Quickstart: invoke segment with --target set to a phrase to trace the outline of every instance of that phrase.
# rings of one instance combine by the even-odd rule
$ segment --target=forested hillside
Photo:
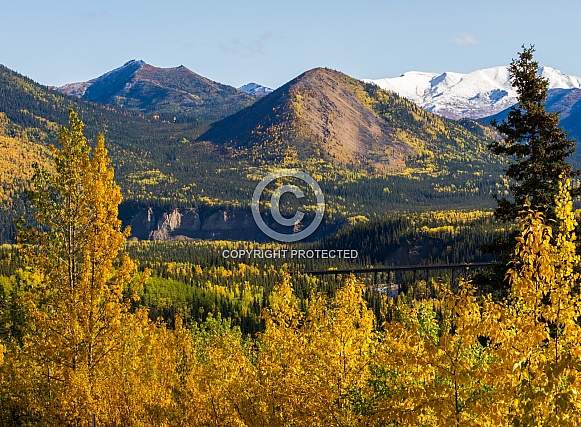
[[[460,123],[431,114],[409,101],[372,84],[367,84],[330,69],[317,68],[306,72],[244,110],[212,125],[209,131],[202,135],[200,139],[235,147],[259,163],[298,160],[305,163],[314,156],[321,157],[333,164],[339,164],[355,170],[368,170],[383,173],[431,173],[447,172],[449,167],[454,168],[453,162],[481,168],[497,161],[493,160],[486,149],[486,144],[498,136],[494,131],[476,122],[467,120]]]
[[[11,158],[15,159],[14,170],[2,178],[3,195],[10,193],[13,202],[2,206],[1,241],[12,241],[14,237],[13,219],[27,212],[24,203],[31,162],[43,159],[44,147],[57,141],[58,127],[66,122],[66,109],[74,106],[85,123],[85,132],[91,145],[99,132],[104,132],[109,144],[112,162],[125,199],[119,213],[127,225],[138,212],[151,207],[167,212],[174,208],[192,208],[205,212],[249,208],[252,191],[261,178],[275,168],[299,168],[313,174],[323,189],[327,203],[327,213],[321,236],[330,232],[360,216],[371,218],[395,211],[459,208],[492,208],[491,194],[503,194],[506,190],[499,161],[490,159],[483,148],[491,134],[490,130],[472,122],[455,124],[424,112],[414,105],[342,74],[325,70],[316,70],[293,91],[305,99],[291,108],[303,108],[299,129],[289,122],[291,133],[282,132],[277,138],[277,143],[264,149],[247,141],[231,144],[202,135],[209,125],[201,122],[167,121],[99,105],[60,94],[2,67],[0,71],[0,134],[10,139]],[[360,132],[367,132],[360,157],[349,150],[349,141],[343,140],[334,122],[341,122],[339,118],[326,122],[333,107],[329,102],[329,83],[321,87],[319,83],[321,73],[332,80],[339,78],[345,87],[331,95],[337,105],[356,105],[364,120],[360,124]],[[273,112],[268,106],[284,97],[276,90],[239,114],[251,115],[259,120],[273,120],[279,123],[285,116],[278,110]],[[221,125],[222,132],[232,124],[227,120],[214,124],[211,131],[215,133]],[[334,134],[328,142],[316,139],[317,131]],[[371,118],[383,134],[373,134],[373,127],[365,128]],[[300,129],[306,130],[298,135],[310,135],[306,140],[289,138]],[[34,156],[13,154],[36,146]],[[395,157],[395,152],[405,145],[404,157]],[[309,85],[320,88],[308,93]],[[325,154],[322,159],[314,154],[320,151]],[[268,153],[269,161],[260,157]],[[243,132],[251,132],[254,127],[249,127]],[[328,144],[335,147],[325,151]]]
[[[52,170],[38,171],[32,181],[31,199],[43,229],[28,227],[21,230],[19,248],[2,246],[2,266],[12,277],[0,276],[0,418],[5,425],[100,425],[123,426],[164,425],[325,426],[331,424],[359,426],[410,425],[578,425],[579,356],[581,335],[579,294],[573,291],[581,261],[576,253],[570,182],[563,182],[555,203],[558,222],[554,232],[538,212],[525,212],[518,222],[520,236],[510,270],[511,288],[507,299],[496,299],[465,281],[452,286],[443,278],[412,283],[405,294],[389,296],[348,276],[334,284],[314,281],[308,274],[293,284],[288,266],[212,266],[212,246],[199,265],[181,261],[202,254],[193,243],[133,243],[142,272],[127,253],[126,236],[117,215],[121,197],[102,137],[90,155],[78,117],[71,111],[69,127],[60,132],[61,149],[53,151]],[[402,238],[424,236],[449,244],[474,222],[477,229],[496,228],[486,213],[452,213],[453,225],[440,226],[444,215],[426,215],[422,225],[413,216],[401,222],[386,220],[344,231],[363,238],[361,247],[373,247],[363,236],[378,229],[394,231],[376,250]],[[174,279],[154,277],[162,271],[205,282],[187,284]],[[168,265],[159,264],[158,251],[163,252]],[[255,336],[244,335],[232,322],[240,325]],[[232,317],[224,320],[223,309]]]
[[[337,234],[315,243],[287,245],[246,242],[210,241],[141,242],[128,244],[127,252],[138,265],[140,271],[151,270],[151,277],[143,288],[139,304],[149,309],[150,317],[154,320],[160,316],[172,325],[177,314],[187,322],[206,319],[210,314],[227,318],[244,333],[255,334],[263,327],[260,317],[275,286],[283,280],[286,274],[292,274],[289,280],[299,301],[306,302],[312,292],[318,291],[334,295],[343,278],[332,276],[311,277],[303,272],[368,267],[444,264],[490,261],[493,257],[480,251],[481,246],[493,242],[495,238],[507,235],[506,225],[495,222],[490,212],[445,211],[387,217],[346,227]],[[247,256],[239,258],[223,257],[223,251],[242,250],[290,250],[345,249],[357,251],[357,259],[258,258]],[[385,307],[380,294],[371,287],[377,283],[400,283],[402,287],[412,284],[414,275],[410,273],[406,275],[360,275],[358,279],[370,287],[364,296],[379,320]],[[7,245],[0,252],[0,276],[12,277],[21,266],[17,249]],[[449,269],[431,273],[432,279],[451,280]],[[418,274],[425,279],[425,271]]]

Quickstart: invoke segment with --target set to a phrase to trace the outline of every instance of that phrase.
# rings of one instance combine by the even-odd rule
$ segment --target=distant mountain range
[[[517,95],[511,84],[507,66],[501,66],[479,70],[466,74],[447,72],[441,74],[425,72],[407,72],[399,77],[370,80],[364,80],[373,83],[384,89],[394,92],[414,102],[429,111],[452,119],[466,118],[479,119],[491,116],[499,113],[515,104]],[[581,90],[581,77],[567,76],[560,71],[549,67],[540,67],[539,74],[549,81],[549,98],[548,106],[558,102],[566,95],[566,91],[575,92]]]
[[[479,119],[483,122],[504,117],[508,108],[516,102],[516,92],[511,86],[507,67],[489,68],[466,74],[410,72],[395,78],[359,81],[336,71],[320,68],[308,71],[276,90],[252,83],[236,88],[215,82],[184,67],[158,68],[139,60],[131,60],[124,65],[87,82],[71,83],[58,88],[59,92],[98,104],[136,112],[151,117],[168,121],[185,118],[195,120],[200,132],[199,141],[209,141],[221,147],[227,147],[254,161],[320,158],[342,167],[363,167],[378,171],[393,172],[409,168],[416,159],[445,152],[448,157],[460,156],[462,149],[472,154],[483,153],[482,136],[493,137],[492,131],[475,122],[457,122],[453,120]],[[581,113],[581,78],[566,75],[550,67],[542,67],[539,74],[549,80],[550,88],[547,109],[560,112],[563,125],[574,137],[581,139],[579,120]],[[433,116],[423,114],[423,110],[437,114]],[[438,115],[452,120],[442,122]],[[377,87],[387,90],[378,93]],[[413,102],[423,109],[418,111]]]
[[[430,112],[452,119],[470,118],[489,123],[494,119],[499,120],[506,118],[509,110],[516,102],[517,95],[510,82],[508,67],[503,66],[479,70],[466,74],[447,72],[441,74],[424,72],[406,72],[400,77],[369,80],[365,80],[386,90],[394,92],[414,102]],[[566,130],[571,138],[581,141],[581,77],[567,75],[556,69],[544,66],[539,68],[539,74],[549,81],[549,89],[545,108],[550,112],[559,112],[562,127]]]
[[[201,228],[191,238],[222,237],[221,227],[236,229],[244,225],[249,212],[235,213],[226,209],[247,207],[256,182],[274,168],[298,168],[316,176],[323,189],[333,225],[359,214],[371,216],[394,210],[492,207],[491,194],[500,194],[503,160],[491,154],[485,146],[499,135],[486,123],[493,118],[502,119],[517,97],[510,85],[506,66],[465,74],[407,73],[398,78],[362,81],[328,68],[316,68],[305,72],[274,91],[253,82],[238,88],[211,81],[183,67],[160,68],[135,60],[88,82],[73,83],[54,90],[38,84],[0,65],[0,155],[7,173],[0,174],[0,241],[11,239],[13,217],[27,213],[25,198],[32,162],[46,163],[48,144],[56,142],[59,125],[65,124],[69,106],[80,112],[89,139],[104,131],[118,180],[127,198],[121,213],[127,224],[154,208],[156,218],[165,218],[169,206],[182,216],[196,208]],[[581,135],[581,80],[544,66],[540,73],[551,81],[547,109],[560,112],[563,127],[579,140]],[[208,218],[238,218],[241,223],[207,225]],[[160,230],[149,220],[141,237]],[[570,158],[575,165],[581,164],[581,151]]]
[[[552,112],[559,112],[560,123],[561,127],[567,131],[570,137],[574,138],[578,141],[581,141],[581,89],[576,88],[568,89],[558,89],[550,89],[547,97],[546,106],[547,111]],[[502,121],[507,117],[510,107],[496,114],[480,119],[483,122],[489,123],[493,120]]]
[[[193,118],[202,122],[212,122],[229,116],[251,105],[258,100],[272,93],[273,89],[254,83],[249,83],[237,89],[231,86],[218,83],[197,74],[182,66],[171,68],[158,68],[139,60],[132,60],[120,67],[87,82],[69,83],[57,89],[62,93],[109,106],[121,108],[171,120],[178,118]],[[479,70],[466,74],[452,72],[438,73],[408,71],[399,77],[369,80],[364,80],[408,99],[430,112],[451,119],[481,119],[487,123],[493,118],[504,118],[508,109],[516,103],[516,93],[510,82],[508,67],[502,66]],[[581,141],[581,101],[581,77],[570,76],[550,67],[541,67],[538,73],[549,81],[548,110],[560,112],[563,126],[574,137]]]
[[[257,97],[233,87],[218,83],[197,74],[183,66],[171,68],[160,68],[152,66],[140,60],[131,60],[124,65],[87,82],[80,82],[67,84],[57,89],[62,93],[81,98],[88,101],[153,115],[161,115],[167,118],[184,116],[209,121],[220,119],[236,112],[252,104]]]

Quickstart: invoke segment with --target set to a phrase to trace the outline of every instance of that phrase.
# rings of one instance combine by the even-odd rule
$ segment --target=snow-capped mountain
[[[274,91],[273,90],[273,89],[251,82],[238,88],[240,90],[248,94],[253,96],[260,97],[265,96]]]
[[[399,77],[372,80],[368,79],[364,81],[376,84],[384,89],[392,91],[416,103],[431,112],[453,119],[466,118],[477,119],[494,115],[510,107],[516,103],[516,92],[511,85],[507,65],[479,70],[466,74],[447,72],[441,74],[425,72],[407,72]],[[560,71],[550,67],[540,67],[539,74],[549,80],[549,91],[556,90],[581,89],[581,77],[567,76]]]

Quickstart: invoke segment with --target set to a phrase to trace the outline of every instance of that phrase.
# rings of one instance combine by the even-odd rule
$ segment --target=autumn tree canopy
[[[69,126],[60,128],[59,137],[60,147],[51,147],[53,163],[50,171],[35,165],[30,196],[38,227],[23,227],[19,235],[19,241],[23,246],[29,288],[24,296],[27,310],[28,330],[24,344],[40,375],[32,380],[46,392],[37,401],[39,414],[58,425],[72,425],[83,424],[97,415],[107,365],[111,364],[120,345],[122,325],[129,313],[131,288],[137,282],[135,264],[123,253],[127,232],[121,231],[121,222],[118,218],[118,207],[122,199],[121,190],[114,180],[114,173],[104,145],[104,137],[100,134],[92,156],[83,131],[83,123],[72,109],[69,116]]]

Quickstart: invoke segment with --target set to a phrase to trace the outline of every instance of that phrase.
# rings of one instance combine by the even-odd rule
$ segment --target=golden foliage
[[[4,336],[0,346],[0,419],[4,425],[212,426],[581,426],[581,297],[578,290],[580,257],[575,253],[575,224],[568,182],[563,183],[556,204],[556,227],[546,224],[542,214],[525,209],[510,274],[510,296],[500,302],[480,293],[469,283],[461,283],[458,289],[434,284],[437,296],[424,291],[389,299],[391,320],[378,326],[364,299],[365,288],[350,276],[333,297],[315,293],[303,301],[295,297],[288,276],[277,286],[263,312],[264,330],[255,338],[245,337],[226,320],[209,316],[206,321],[186,328],[178,316],[173,328],[149,320],[146,309],[132,309],[135,287],[148,276],[136,274],[135,265],[123,251],[126,236],[116,215],[121,196],[101,136],[91,157],[82,134],[82,124],[72,112],[70,126],[60,131],[62,149],[53,149],[54,173],[35,168],[33,199],[39,220],[47,229],[22,231],[27,266],[1,287],[11,295],[1,295],[1,319],[17,324],[2,326],[20,333]],[[214,294],[242,294],[242,289],[231,290],[221,283],[232,275],[243,277],[269,273],[241,263],[236,271],[215,267]],[[168,265],[170,271],[198,274],[203,267],[176,262]],[[456,212],[457,221],[468,221],[471,214]],[[256,292],[256,286],[244,281],[244,292]],[[433,228],[431,233],[454,232]]]
[[[0,135],[0,201],[4,207],[9,206],[13,197],[17,194],[30,188],[30,181],[32,177],[32,164],[39,163],[48,166],[47,161],[48,150],[40,144],[33,143],[21,138],[17,138]]]

